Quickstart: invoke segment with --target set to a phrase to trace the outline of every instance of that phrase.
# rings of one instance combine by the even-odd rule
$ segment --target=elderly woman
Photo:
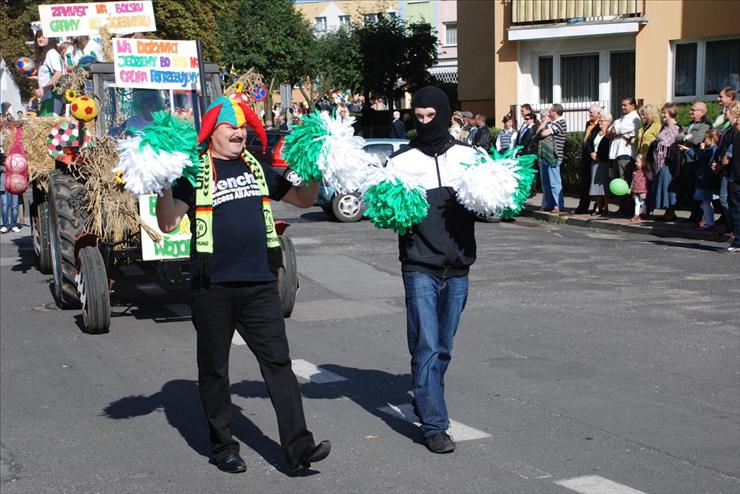
[[[655,209],[665,209],[664,215],[658,221],[674,221],[676,217],[674,209],[677,200],[674,179],[677,175],[679,167],[680,155],[676,142],[676,138],[681,129],[676,120],[677,106],[673,103],[667,103],[662,110],[663,125],[657,138],[649,148],[652,152],[654,179],[652,189],[652,204]]]
[[[639,131],[636,139],[637,151],[635,166],[638,173],[641,171],[645,174],[648,184],[647,189],[650,190],[651,184],[655,179],[652,156],[649,152],[651,144],[657,139],[661,129],[660,116],[655,106],[647,104],[641,107],[638,112],[642,122],[642,126]],[[649,194],[646,207],[649,215],[653,211],[652,198]]]
[[[614,118],[609,114],[605,114],[598,119],[598,130],[593,138],[588,140],[591,162],[590,174],[591,178],[589,191],[589,195],[594,198],[595,204],[591,216],[608,217],[608,206],[606,196],[606,191],[608,187],[610,162],[609,155],[611,140],[609,130]]]

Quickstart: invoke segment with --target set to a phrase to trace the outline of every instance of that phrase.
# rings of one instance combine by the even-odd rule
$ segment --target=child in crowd
[[[635,162],[635,169],[633,173],[630,189],[630,194],[632,195],[634,203],[634,214],[629,222],[638,223],[647,217],[646,200],[648,189],[648,169],[641,156],[638,156]]]
[[[513,129],[513,120],[510,115],[505,115],[502,120],[504,127],[499,133],[496,140],[496,150],[500,153],[506,152],[516,140],[517,131]]]
[[[702,201],[703,219],[703,224],[699,229],[706,230],[711,230],[715,229],[714,212],[712,201],[719,199],[719,192],[721,179],[720,174],[712,170],[712,163],[717,161],[718,145],[720,134],[717,130],[710,130],[706,132],[702,145],[703,149],[698,150],[697,154],[696,169],[696,184],[694,196],[694,200]]]

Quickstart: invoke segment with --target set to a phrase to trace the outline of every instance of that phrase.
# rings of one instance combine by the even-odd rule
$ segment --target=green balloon
[[[616,196],[622,196],[628,194],[630,189],[629,184],[623,179],[618,178],[614,179],[610,182],[609,188],[612,194]]]

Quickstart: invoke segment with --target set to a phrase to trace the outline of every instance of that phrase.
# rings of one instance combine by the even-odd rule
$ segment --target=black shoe
[[[326,458],[330,454],[331,448],[331,444],[329,440],[325,440],[316,445],[305,449],[298,459],[291,462],[288,468],[293,471],[310,468],[311,463],[318,462]]]
[[[579,208],[581,207],[577,208],[572,212],[575,214],[585,214],[589,213],[589,212],[588,208]]]
[[[431,436],[425,438],[425,444],[429,451],[438,454],[450,453],[454,451],[456,446],[455,443],[450,435],[443,431]]]
[[[220,460],[215,462],[216,466],[221,470],[228,473],[242,473],[246,471],[246,465],[243,459],[236,452]]]

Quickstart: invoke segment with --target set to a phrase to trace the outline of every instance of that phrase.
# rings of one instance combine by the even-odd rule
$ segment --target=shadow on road
[[[384,407],[401,405],[410,403],[411,374],[397,375],[374,369],[362,369],[328,364],[321,365],[321,369],[344,377],[347,380],[323,383],[313,382],[301,384],[301,394],[307,399],[332,399],[349,398],[369,413],[377,417],[387,424],[391,429],[417,443],[422,444],[422,435],[418,427],[400,417],[379,410]],[[268,398],[264,385],[261,381],[245,380],[232,385],[232,392],[246,398]]]
[[[163,411],[169,424],[178,431],[192,449],[204,457],[210,458],[210,445],[208,437],[206,419],[202,411],[197,382],[189,380],[173,380],[164,384],[161,391],[150,396],[139,395],[124,397],[109,404],[103,411],[103,415],[109,418],[120,420],[144,416],[159,410]],[[263,433],[261,429],[244,416],[240,407],[233,405],[232,414],[232,430],[234,437],[255,451],[280,472],[290,476],[309,476],[320,472],[311,469],[295,472],[288,471],[282,447]],[[258,383],[263,389],[262,395],[266,397],[263,383]]]

